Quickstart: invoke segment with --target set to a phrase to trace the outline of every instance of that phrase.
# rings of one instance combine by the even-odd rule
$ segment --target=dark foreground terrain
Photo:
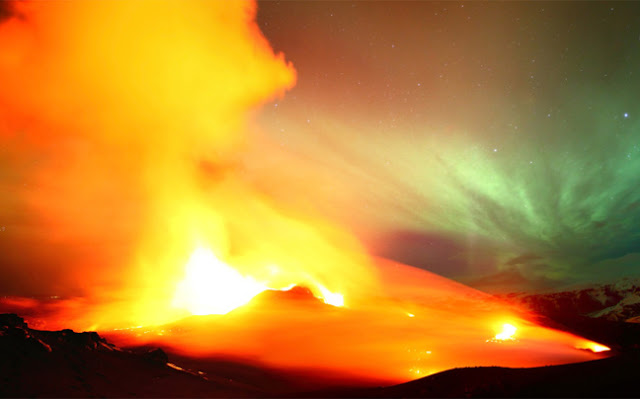
[[[260,392],[230,381],[218,381],[174,368],[162,350],[150,351],[140,354],[122,350],[108,343],[95,332],[76,333],[70,330],[56,331],[42,331],[30,329],[23,319],[13,314],[0,314],[0,396],[7,397],[214,397],[249,397],[262,396],[265,392]]]
[[[394,386],[368,389],[316,392],[305,396],[321,397],[417,398],[502,397],[640,397],[640,353],[627,353],[610,358],[568,365],[516,369],[496,367],[463,368],[450,370],[417,380]]]
[[[197,360],[185,358],[170,359],[162,350],[142,349],[126,350],[115,347],[94,332],[76,333],[70,330],[54,331],[31,330],[23,320],[15,314],[0,314],[0,396],[5,397],[640,397],[640,351],[630,348],[613,357],[579,364],[523,369],[488,367],[454,369],[403,384],[387,387],[299,390],[301,386],[293,382],[299,377],[277,374],[249,365],[208,361],[201,364]]]

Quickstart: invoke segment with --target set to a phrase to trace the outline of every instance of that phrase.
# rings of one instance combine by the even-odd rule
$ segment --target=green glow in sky
[[[488,289],[542,288],[585,281],[596,282],[639,273],[640,261],[640,107],[636,98],[640,83],[640,35],[637,3],[576,3],[540,2],[494,3],[371,2],[333,3],[263,2],[258,22],[276,50],[283,51],[299,72],[298,86],[263,111],[260,121],[267,137],[279,143],[285,153],[303,160],[325,180],[309,182],[310,195],[323,210],[356,231],[372,251]],[[291,180],[299,182],[308,171],[288,172]]]

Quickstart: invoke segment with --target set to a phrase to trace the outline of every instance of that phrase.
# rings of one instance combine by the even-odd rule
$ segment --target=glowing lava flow
[[[321,292],[323,301],[327,304],[338,307],[344,306],[344,296],[338,293],[334,293],[330,291],[324,286],[318,284],[318,288]]]
[[[174,307],[187,309],[193,315],[225,314],[247,303],[258,294],[266,290],[276,290],[287,291],[294,287],[296,283],[290,284],[284,288],[278,288],[270,287],[268,283],[259,282],[249,276],[244,276],[238,271],[216,257],[210,249],[199,247],[194,251],[186,265],[186,276],[178,285],[173,302]],[[321,293],[317,297],[327,304],[339,307],[344,306],[344,299],[343,295],[329,291],[326,287],[320,284],[314,284]]]
[[[269,288],[251,278],[243,276],[236,270],[215,257],[211,250],[203,248],[198,248],[193,253],[186,266],[186,278],[179,283],[173,305],[177,307],[185,308],[195,315],[220,314],[225,314],[232,310],[249,302],[254,296]]]
[[[495,339],[498,340],[504,341],[505,340],[514,340],[514,336],[517,329],[516,327],[510,324],[506,323],[501,327],[503,327],[502,331],[495,336]]]
[[[594,342],[589,341],[585,341],[577,345],[576,346],[577,349],[581,349],[588,350],[592,352],[597,353],[609,351],[612,350],[608,347]]]
[[[353,302],[348,291],[349,308],[328,306],[298,293],[255,296],[247,305],[225,315],[188,317],[168,324],[107,333],[107,338],[122,346],[153,345],[190,356],[240,357],[259,360],[274,367],[306,369],[310,368],[363,378],[374,378],[396,383],[457,367],[482,366],[529,367],[592,360],[604,356],[596,352],[603,346],[563,331],[553,330],[536,324],[534,316],[494,297],[430,273],[392,262],[380,260],[374,265],[385,284],[379,291],[369,291],[365,301]],[[199,250],[196,257],[210,262],[214,258],[209,251]],[[234,274],[241,284],[245,281],[241,274]],[[318,296],[310,286],[313,296]]]

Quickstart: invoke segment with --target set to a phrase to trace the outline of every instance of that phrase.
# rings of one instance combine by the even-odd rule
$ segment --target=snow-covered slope
[[[563,314],[573,314],[614,321],[640,322],[640,278],[625,278],[613,283],[597,285],[589,288],[560,292],[526,295],[528,294],[509,294],[505,297],[525,305],[533,310],[546,315]]]

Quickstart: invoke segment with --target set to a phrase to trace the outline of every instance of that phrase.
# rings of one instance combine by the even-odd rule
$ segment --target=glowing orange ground
[[[386,282],[380,292],[372,292],[352,305],[341,307],[328,305],[310,295],[296,295],[278,291],[265,291],[246,304],[224,315],[191,316],[160,326],[129,326],[99,331],[120,346],[153,344],[192,356],[208,356],[237,358],[274,367],[314,369],[336,372],[350,376],[396,382],[405,381],[455,367],[476,366],[530,367],[584,361],[602,357],[597,353],[606,347],[570,334],[538,326],[532,320],[532,316],[497,300],[491,296],[425,271],[380,259],[376,264],[381,279]],[[26,318],[31,323],[60,328],[65,327],[63,320],[73,325],[72,317],[59,311],[70,306],[60,306],[56,312]],[[29,313],[30,306],[26,306],[23,313]]]

